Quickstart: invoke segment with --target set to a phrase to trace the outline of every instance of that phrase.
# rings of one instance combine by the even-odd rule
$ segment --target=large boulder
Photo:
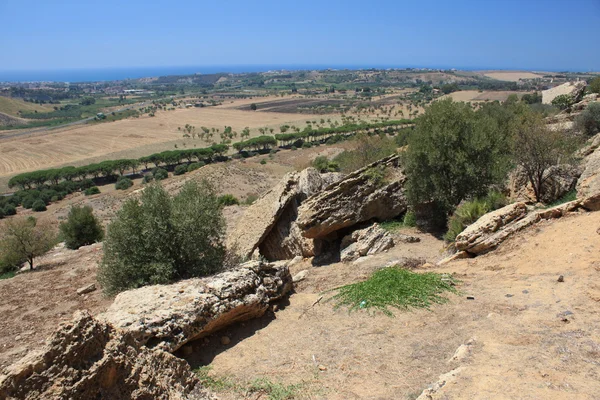
[[[316,169],[309,168],[299,172],[292,172],[285,175],[278,185],[266,193],[246,210],[235,229],[227,238],[228,247],[244,258],[249,258],[257,248],[261,247],[260,253],[270,260],[279,260],[292,258],[298,254],[307,257],[312,255],[313,243],[297,234],[298,230],[293,226],[297,215],[297,208],[301,201],[321,190],[326,183]]]
[[[574,102],[579,102],[582,98],[585,91],[586,85],[587,85],[585,81],[579,81],[575,82],[568,82],[558,86],[542,91],[542,104],[551,104],[553,100],[557,97],[561,95],[570,95],[574,100]]]
[[[464,256],[470,256],[483,254],[495,249],[503,242],[516,233],[543,220],[559,218],[580,208],[582,204],[581,200],[576,200],[547,209],[535,210],[529,210],[524,202],[520,202],[514,203],[486,214],[469,226],[461,233],[456,237],[455,248]]]
[[[341,261],[352,261],[363,256],[375,254],[386,250],[394,246],[394,242],[392,237],[388,232],[384,230],[377,224],[374,224],[366,228],[357,230],[346,236],[342,239],[340,247],[341,248],[340,257]]]
[[[262,316],[271,302],[284,296],[292,288],[292,279],[286,264],[270,264],[257,261],[252,261],[241,265],[235,269],[202,279],[191,279],[168,285],[149,286],[124,292],[118,295],[111,306],[99,319],[127,332],[140,342],[148,347],[173,352],[189,341],[193,341],[234,323]]]
[[[43,350],[29,354],[21,360],[6,369],[6,374],[0,377],[0,398],[5,399],[144,399],[215,399],[201,385],[197,377],[190,369],[187,363],[164,351],[148,348],[142,345],[129,333],[120,332],[110,325],[96,320],[88,312],[78,312],[72,321],[59,327]]]
[[[401,168],[398,155],[392,155],[348,175],[341,180],[329,186],[317,194],[310,197],[300,205],[296,222],[305,238],[323,238],[337,231],[349,228],[359,223],[374,220],[381,221],[395,217],[406,211],[407,203],[403,189],[406,178]]]
[[[600,210],[600,134],[590,140],[589,144],[585,149],[583,154],[586,155],[582,162],[583,171],[577,183],[577,192],[578,198],[582,199],[582,203],[585,208],[594,211]]]
[[[550,168],[544,172],[544,182],[542,186],[542,191],[541,202],[547,204],[556,201],[575,188],[578,179],[581,174],[580,168],[570,165],[558,165]],[[537,202],[532,186],[522,168],[519,167],[512,172],[509,178],[509,184],[510,198],[515,201],[519,201],[533,203]]]

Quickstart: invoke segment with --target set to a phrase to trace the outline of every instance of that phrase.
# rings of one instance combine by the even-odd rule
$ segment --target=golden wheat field
[[[137,157],[168,149],[188,147],[203,147],[209,144],[198,139],[183,139],[183,132],[177,129],[188,124],[195,126],[199,132],[201,126],[223,130],[225,125],[231,126],[234,130],[240,132],[246,127],[250,127],[252,136],[259,135],[258,128],[264,127],[273,128],[279,133],[279,126],[286,124],[303,126],[306,120],[324,117],[322,115],[255,112],[237,109],[240,105],[248,103],[248,100],[230,102],[214,107],[180,109],[157,112],[155,117],[146,116],[93,125],[75,126],[58,130],[45,131],[19,137],[5,138],[0,135],[0,184],[16,173],[67,165],[79,165],[104,159]],[[220,141],[218,133],[214,133],[213,140]]]

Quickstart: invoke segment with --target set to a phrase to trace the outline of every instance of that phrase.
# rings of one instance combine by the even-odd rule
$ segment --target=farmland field
[[[542,78],[542,75],[538,75],[538,74],[526,71],[483,71],[483,75],[490,78],[498,80],[507,81],[511,81],[516,82],[522,79],[529,79]]]
[[[199,130],[200,126],[223,129],[226,124],[239,132],[246,126],[250,128],[252,137],[259,135],[257,128],[273,128],[279,133],[278,127],[284,124],[304,125],[307,119],[322,118],[323,115],[277,113],[273,112],[255,112],[237,109],[241,104],[249,104],[249,100],[238,100],[214,107],[180,109],[158,112],[155,117],[132,118],[109,123],[71,127],[60,130],[41,132],[30,135],[3,139],[0,132],[0,191],[6,191],[6,183],[10,176],[18,173],[67,165],[81,165],[106,159],[138,157],[160,151],[177,148],[204,147],[209,144],[199,139],[183,138],[183,132],[177,129],[187,124],[194,125]],[[213,139],[219,141],[218,133]]]
[[[504,101],[512,94],[516,94],[520,97],[524,93],[515,91],[486,91],[468,90],[455,92],[445,96],[451,97],[455,101],[473,102],[494,101]]]

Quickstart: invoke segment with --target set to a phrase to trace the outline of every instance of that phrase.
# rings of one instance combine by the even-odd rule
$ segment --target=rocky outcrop
[[[577,200],[547,209],[535,210],[529,211],[525,203],[520,202],[511,204],[499,209],[486,214],[480,218],[473,224],[469,226],[461,233],[456,237],[455,248],[460,252],[464,252],[464,256],[484,254],[498,247],[498,245],[510,237],[517,232],[542,220],[546,219],[559,218],[580,208],[582,204],[581,200]]]
[[[581,170],[578,167],[569,165],[559,165],[552,167],[545,171],[544,176],[545,181],[542,186],[542,195],[540,201],[546,204],[556,201],[575,188],[578,179],[581,174]],[[515,201],[520,201],[529,203],[533,203],[537,202],[532,186],[522,168],[517,168],[511,174],[509,178],[509,184],[510,198]]]
[[[551,104],[553,100],[557,97],[561,95],[571,95],[575,102],[579,102],[582,98],[586,87],[586,81],[578,81],[576,82],[568,82],[553,88],[542,91],[542,104]]]
[[[206,278],[185,280],[173,284],[149,286],[124,292],[118,295],[111,306],[99,319],[127,332],[138,341],[146,346],[171,352],[175,351],[187,342],[200,338],[234,323],[262,316],[267,309],[271,301],[279,299],[291,289],[292,279],[286,264],[270,264],[257,261],[252,261],[241,265],[237,268]]]
[[[357,230],[346,236],[342,240],[341,245],[340,258],[342,262],[352,261],[360,257],[377,253],[382,252],[394,246],[394,242],[393,239],[389,233],[381,228],[378,224],[374,224],[367,228],[358,230]]]
[[[99,321],[86,312],[78,312],[70,323],[62,325],[51,338],[43,350],[30,354],[6,369],[6,375],[0,376],[0,398],[29,399],[167,399],[215,399],[210,393],[203,389],[197,377],[190,369],[187,363],[164,351],[149,349],[142,345],[129,333],[120,332],[110,325]]]
[[[292,258],[297,255],[308,257],[313,255],[313,242],[300,235],[295,223],[298,205],[305,199],[321,190],[326,183],[318,172],[312,167],[299,172],[288,173],[277,186],[269,191],[248,208],[233,232],[228,238],[228,247],[234,249],[240,256],[248,258],[259,247],[261,254],[270,260],[279,260]]]
[[[583,150],[583,155],[585,155],[582,164],[583,171],[577,183],[577,193],[579,199],[581,197],[583,206],[588,209],[594,211],[600,210],[600,134],[597,134]]]
[[[399,164],[399,159],[398,155],[393,155],[352,173],[340,181],[331,185],[302,203],[298,210],[298,218],[296,222],[305,238],[323,238],[334,232],[351,227],[359,223],[371,220],[377,220],[381,221],[395,217],[406,211],[407,203],[403,189],[405,177]]]

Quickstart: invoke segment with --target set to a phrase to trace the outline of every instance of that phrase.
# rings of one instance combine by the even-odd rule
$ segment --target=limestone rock
[[[287,174],[278,185],[264,195],[248,208],[233,232],[228,238],[228,247],[234,249],[241,257],[250,257],[255,250],[260,248],[260,254],[271,260],[290,259],[297,255],[308,257],[313,256],[313,242],[300,235],[300,231],[296,226],[297,208],[301,201],[321,190],[325,183],[316,169],[308,168],[300,172],[292,172]]]
[[[572,96],[575,102],[580,101],[583,97],[584,92],[586,87],[586,81],[579,81],[575,82],[568,82],[550,89],[542,91],[542,104],[551,104],[554,99],[560,95],[566,94]]]
[[[556,201],[575,188],[578,179],[581,174],[581,169],[577,167],[569,165],[559,165],[552,167],[545,171],[544,176],[545,181],[542,187],[542,196],[541,201],[546,204]],[[516,201],[532,203],[536,202],[534,191],[522,168],[518,167],[510,174],[509,183],[510,198]]]
[[[366,229],[357,230],[346,236],[342,239],[340,257],[341,261],[345,262],[352,261],[360,257],[375,254],[384,251],[394,246],[394,242],[390,234],[378,225],[378,224],[374,224]]]
[[[590,210],[600,210],[600,143],[596,144],[596,140],[592,140],[590,147],[594,148],[584,159],[582,163],[583,171],[577,183],[577,197],[581,199],[589,199],[584,202],[584,207]],[[599,133],[596,137],[600,137]]]
[[[190,369],[187,363],[164,351],[149,349],[138,342],[131,334],[120,332],[110,325],[96,320],[88,312],[77,312],[72,321],[59,327],[43,350],[30,354],[6,369],[6,375],[0,376],[0,398],[31,399],[166,399],[215,399],[201,385],[197,377]]]
[[[481,217],[473,224],[469,226],[461,233],[456,238],[455,245],[458,251],[468,251],[469,253],[480,254],[488,251],[498,245],[495,241],[489,239],[492,237],[505,226],[514,221],[523,219],[527,214],[527,208],[524,202],[518,202],[506,206],[486,214]]]
[[[95,283],[92,283],[77,290],[77,294],[80,295],[86,294],[96,290],[96,286]]]
[[[118,295],[109,309],[98,318],[129,333],[140,342],[152,348],[173,352],[188,342],[205,336],[233,323],[262,316],[268,308],[270,302],[280,298],[292,288],[292,279],[286,264],[270,264],[257,261],[251,261],[231,270],[206,278],[185,280],[173,284],[148,286],[124,292]]]
[[[407,203],[403,190],[405,176],[400,168],[398,155],[393,155],[352,173],[340,181],[329,186],[319,193],[310,197],[300,205],[296,222],[302,231],[302,235],[307,238],[322,238],[338,230],[350,227],[358,223],[375,219],[380,221],[395,217],[406,211]],[[372,178],[370,171],[377,168],[383,169],[385,177],[381,182]]]

